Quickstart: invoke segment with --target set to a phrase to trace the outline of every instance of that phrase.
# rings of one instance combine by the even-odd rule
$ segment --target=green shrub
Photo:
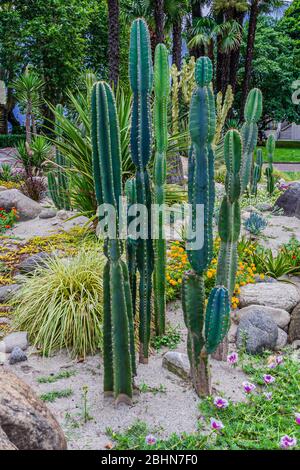
[[[276,147],[279,148],[296,148],[300,149],[300,141],[286,140],[279,141],[281,140],[277,141],[276,142]]]
[[[88,353],[94,353],[102,345],[102,277],[104,258],[100,250],[93,250],[80,251],[75,257],[66,259],[55,257],[47,262],[46,268],[38,268],[31,277],[23,278],[23,286],[16,294],[14,302],[16,306],[14,323],[16,328],[28,332],[32,344],[41,349],[42,355],[48,355],[56,350],[67,348],[73,356],[85,357]]]
[[[5,135],[0,135],[0,148],[14,147],[20,143],[21,142],[25,142],[25,134],[9,134]]]

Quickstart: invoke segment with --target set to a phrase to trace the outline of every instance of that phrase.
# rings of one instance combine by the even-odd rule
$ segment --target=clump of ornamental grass
[[[84,357],[88,354],[93,354],[102,344],[102,273],[105,260],[101,251],[95,250],[80,251],[74,258],[63,259],[56,257],[47,261],[46,267],[37,269],[31,277],[23,277],[23,286],[16,294],[14,301],[15,308],[14,325],[17,329],[28,332],[31,343],[41,350],[42,354],[47,356],[56,351],[66,348],[73,357]]]

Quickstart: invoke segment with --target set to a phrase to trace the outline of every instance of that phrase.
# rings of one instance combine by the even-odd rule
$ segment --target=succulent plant
[[[156,150],[154,165],[154,200],[157,211],[155,219],[155,223],[157,231],[154,247],[155,260],[154,269],[154,307],[156,334],[162,336],[165,332],[166,286],[166,243],[164,230],[165,220],[165,210],[164,206],[165,202],[166,164],[166,154],[168,143],[167,116],[167,111],[170,89],[170,77],[168,59],[168,49],[162,44],[158,44],[155,51],[154,82],[155,99],[154,106],[154,115]]]
[[[147,208],[147,214],[142,214],[141,226],[149,236],[140,237],[137,241],[136,252],[136,262],[140,277],[139,288],[139,333],[140,349],[139,354],[140,362],[148,363],[150,335],[151,313],[152,278],[154,263],[153,243],[151,237],[151,193],[150,180],[147,168],[151,155],[152,145],[151,107],[150,100],[153,84],[153,75],[152,56],[149,31],[146,22],[142,19],[137,19],[132,23],[130,38],[129,65],[129,72],[130,84],[133,95],[131,126],[131,157],[136,168],[136,187],[137,203]]]
[[[122,243],[119,237],[119,219],[122,190],[121,171],[120,133],[114,96],[109,85],[104,82],[98,82],[93,86],[92,97],[92,138],[94,179],[98,205],[108,204],[114,208],[116,216],[116,233],[114,237],[108,234],[105,243],[105,253],[107,260],[104,270],[103,281],[104,303],[103,338],[104,380],[104,393],[108,395],[113,394],[117,402],[131,403],[133,388],[133,376],[136,372],[134,342],[134,329],[130,283],[127,265],[122,259]]]
[[[64,157],[58,149],[56,149],[56,154],[55,158],[56,168],[48,173],[48,186],[50,195],[57,209],[61,209],[70,210],[71,206],[69,192],[69,181],[68,176],[65,170],[67,165],[66,161]],[[62,136],[62,130],[56,122],[55,132],[57,140],[61,140]],[[60,104],[55,107],[58,114],[63,114],[63,107]]]
[[[210,395],[211,391],[208,354],[213,353],[226,334],[229,323],[229,313],[230,309],[228,291],[226,287],[218,286],[210,293],[207,310],[205,307],[204,273],[207,269],[212,258],[213,246],[213,234],[212,229],[215,194],[214,181],[214,155],[212,144],[214,138],[216,121],[214,96],[211,85],[212,75],[212,64],[209,58],[202,57],[196,61],[195,76],[197,87],[193,94],[190,111],[190,123],[191,147],[189,155],[188,197],[191,210],[191,220],[192,230],[196,229],[198,206],[203,207],[204,230],[202,247],[192,247],[192,239],[188,240],[187,251],[192,270],[185,273],[183,279],[182,298],[184,318],[188,331],[188,352],[191,368],[192,381],[196,392],[202,396]],[[200,235],[199,230],[195,237]]]
[[[275,187],[274,181],[273,170],[273,161],[276,144],[275,138],[273,135],[269,135],[266,145],[267,152],[268,166],[265,171],[265,172],[267,179],[267,190],[270,195],[272,195],[274,191]]]
[[[240,169],[241,185],[241,192],[243,193],[246,189],[249,183],[250,179],[253,155],[254,150],[257,144],[258,130],[257,123],[261,116],[262,112],[262,94],[260,90],[254,87],[249,93],[245,104],[244,115],[245,121],[242,127],[241,132],[243,148],[241,170]]]
[[[249,217],[245,220],[244,225],[245,229],[250,233],[254,235],[258,235],[266,228],[267,224],[267,223],[266,219],[257,213],[256,212],[252,212]]]

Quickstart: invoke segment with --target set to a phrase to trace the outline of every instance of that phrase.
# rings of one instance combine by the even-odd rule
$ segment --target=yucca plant
[[[18,330],[27,331],[32,344],[41,350],[43,355],[48,355],[66,347],[72,356],[84,357],[90,353],[94,353],[102,344],[102,275],[104,263],[104,257],[99,246],[99,250],[92,250],[86,249],[80,252],[73,258],[65,259],[54,257],[46,262],[46,267],[37,269],[32,276],[23,278],[22,288],[16,293],[14,304],[16,308],[14,316],[14,325]]]
[[[285,251],[279,251],[277,255],[274,255],[271,249],[262,249],[256,251],[253,255],[253,261],[256,266],[258,272],[266,275],[276,279],[280,278],[283,276],[289,275],[300,276],[300,265],[293,266],[291,263],[291,259],[289,253]]]

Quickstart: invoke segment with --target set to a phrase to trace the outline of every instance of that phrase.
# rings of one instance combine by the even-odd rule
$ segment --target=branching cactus
[[[170,83],[168,57],[168,52],[166,48],[163,44],[159,44],[156,48],[155,53],[154,82],[155,100],[154,104],[155,128],[156,150],[154,166],[154,200],[157,210],[155,216],[155,221],[157,232],[154,244],[155,259],[154,272],[154,301],[156,334],[162,336],[165,332],[166,288],[166,244],[164,228],[165,222],[165,209],[164,211],[165,197],[166,167],[166,154],[168,143],[167,116],[167,108],[170,90]]]
[[[57,209],[61,209],[70,210],[71,208],[70,198],[69,191],[69,183],[68,176],[65,170],[67,165],[66,161],[64,157],[58,149],[56,149],[56,153],[55,160],[56,166],[55,170],[48,173],[48,182],[49,192],[52,199]],[[62,138],[62,130],[59,125],[59,123],[56,123],[55,130],[56,138],[59,142]],[[56,106],[56,112],[63,116],[63,108],[60,104]]]
[[[251,193],[256,196],[257,195],[258,183],[260,182],[262,174],[263,160],[262,150],[261,149],[257,149],[256,160],[254,164],[252,178],[251,189]]]
[[[246,189],[249,183],[251,174],[252,162],[254,150],[257,144],[258,130],[257,123],[261,116],[262,112],[262,94],[260,90],[255,88],[249,92],[245,106],[244,113],[245,122],[242,127],[241,132],[243,147],[241,171],[241,192],[243,193]]]
[[[270,196],[271,195],[272,195],[274,191],[275,186],[274,184],[273,167],[273,163],[274,155],[276,144],[275,137],[272,135],[270,135],[267,140],[266,147],[267,150],[268,166],[265,171],[267,179],[267,190]]]
[[[224,155],[227,172],[226,176],[225,185],[226,194],[222,201],[219,214],[219,234],[221,241],[218,263],[216,280],[218,285],[222,285],[227,287],[230,297],[234,291],[237,265],[237,244],[240,233],[241,219],[239,201],[241,190],[240,172],[242,156],[242,148],[241,137],[238,131],[232,129],[226,133],[224,141]]]
[[[126,263],[121,258],[122,246],[119,236],[119,211],[122,192],[121,173],[121,163],[120,134],[115,102],[110,86],[104,82],[99,82],[94,85],[92,95],[92,138],[94,179],[98,205],[107,204],[114,208],[116,215],[116,234],[108,234],[105,243],[105,253],[108,259],[104,269],[103,284],[104,297],[103,344],[104,370],[104,395],[114,395],[117,403],[122,402],[131,404],[133,389],[133,376],[135,372],[134,329],[129,277]]]
[[[133,94],[131,129],[131,156],[136,169],[136,185],[137,203],[148,209],[146,214],[144,210],[141,216],[141,227],[144,233],[138,240],[136,253],[137,267],[140,275],[139,292],[139,312],[140,316],[139,329],[140,352],[139,357],[141,363],[147,363],[149,354],[151,314],[152,275],[154,263],[154,256],[151,235],[151,194],[150,181],[147,166],[151,156],[152,142],[151,110],[150,99],[153,83],[153,70],[149,32],[144,19],[138,19],[133,22],[130,35],[129,72],[130,83]]]
[[[203,208],[203,242],[201,247],[193,245],[200,234],[201,230],[196,231],[196,240],[189,236],[187,251],[192,270],[185,273],[183,280],[183,293],[182,298],[184,318],[188,331],[188,352],[191,368],[191,374],[194,387],[197,393],[201,396],[209,395],[211,391],[208,354],[213,353],[228,331],[230,309],[228,291],[225,286],[218,286],[211,291],[205,312],[205,297],[204,274],[207,269],[212,258],[213,248],[213,237],[212,228],[215,193],[214,186],[214,154],[212,148],[212,144],[215,132],[216,119],[214,97],[211,86],[212,76],[212,63],[206,56],[197,60],[195,70],[195,77],[197,86],[192,98],[190,113],[190,133],[192,142],[189,157],[188,195],[191,209],[191,229],[195,232],[198,217],[197,209]]]

